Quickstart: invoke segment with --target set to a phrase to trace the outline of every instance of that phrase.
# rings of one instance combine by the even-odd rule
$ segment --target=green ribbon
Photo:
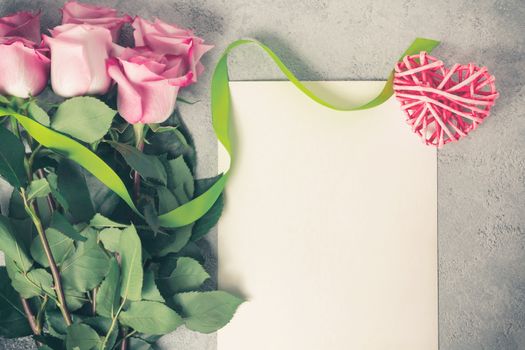
[[[306,88],[269,47],[255,40],[244,39],[235,41],[229,45],[222,55],[214,71],[211,86],[211,105],[213,126],[218,139],[228,152],[232,163],[234,159],[231,138],[231,101],[227,61],[229,53],[237,47],[246,44],[255,44],[263,49],[291,82],[306,95],[316,102],[328,108],[339,111],[356,111],[375,107],[387,101],[393,95],[393,71],[390,75],[381,92],[369,102],[355,108],[342,108],[322,99]],[[89,149],[71,138],[44,126],[26,116],[17,113],[8,109],[0,108],[0,116],[13,116],[34,139],[44,146],[76,162],[96,177],[125,201],[138,215],[142,216],[135,205],[124,183],[111,167]],[[208,212],[224,190],[229,174],[229,169],[204,193],[185,204],[165,214],[159,216],[159,224],[164,227],[176,228],[190,224],[196,221]],[[417,38],[403,54],[401,58],[424,51],[431,52],[440,42],[429,39]]]

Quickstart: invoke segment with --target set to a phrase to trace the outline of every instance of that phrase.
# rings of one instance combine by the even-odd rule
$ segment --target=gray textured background
[[[501,96],[490,118],[466,140],[447,146],[439,152],[438,166],[440,295],[440,349],[445,350],[525,350],[525,147],[525,87],[525,2],[521,0],[506,1],[466,0],[435,1],[396,0],[387,1],[355,0],[253,0],[249,1],[233,0],[142,0],[100,2],[143,17],[155,16],[193,29],[217,48],[203,60],[207,67],[212,67],[223,48],[234,39],[248,36],[262,40],[275,50],[302,80],[338,80],[383,79],[388,73],[394,61],[416,35],[443,40],[442,44],[434,53],[449,63],[470,61],[487,66],[496,77]],[[215,143],[209,120],[209,69],[196,87],[186,93],[187,97],[202,100],[197,105],[181,107],[186,120],[196,139],[200,158],[199,174],[203,176],[214,175],[216,160]],[[231,57],[232,78],[241,80],[282,79],[282,75],[256,47],[244,47]],[[6,1],[0,2],[0,16],[22,9],[42,9],[44,26],[56,25],[59,20],[58,9],[63,1]],[[164,349],[213,350],[215,342],[215,336],[201,336],[185,330],[179,330],[163,342]],[[0,340],[0,349],[27,349],[27,343]],[[212,269],[216,263],[212,256],[209,264]]]

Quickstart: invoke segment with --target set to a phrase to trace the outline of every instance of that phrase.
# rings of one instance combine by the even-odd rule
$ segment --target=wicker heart
[[[488,116],[498,94],[495,87],[495,77],[489,74],[486,67],[479,67],[473,64],[463,65],[456,64],[451,69],[447,69],[442,61],[430,56],[425,51],[415,55],[407,56],[395,66],[394,87],[395,95],[407,117],[407,123],[412,126],[412,130],[421,137],[426,144],[441,147],[445,144],[459,140],[477,127]]]

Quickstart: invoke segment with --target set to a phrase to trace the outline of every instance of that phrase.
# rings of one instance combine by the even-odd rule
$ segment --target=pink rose
[[[51,51],[51,81],[54,92],[62,97],[69,97],[90,94],[103,94],[107,92],[111,84],[111,80],[106,71],[106,60],[110,55],[113,43],[110,31],[102,27],[80,24],[64,24],[51,30],[52,37],[44,36],[44,41]]]
[[[40,23],[39,14],[33,14],[26,12],[21,12],[0,19],[0,94],[12,95],[17,97],[26,98],[37,95],[46,87],[49,74],[50,61],[44,49],[37,47],[35,42],[40,42]]]
[[[157,19],[153,23],[138,17],[136,17],[132,24],[134,31],[135,46],[145,46],[158,53],[164,54],[169,62],[170,75],[180,77],[184,84],[181,86],[186,86],[197,81],[197,77],[203,72],[204,68],[200,61],[202,56],[214,46],[204,44],[204,40],[195,36],[192,31],[186,29],[182,29]]]
[[[5,94],[25,98],[38,95],[46,86],[48,81],[50,62],[49,58],[44,54],[42,49],[35,48],[32,42],[19,38],[0,38],[0,94]]]
[[[164,121],[170,116],[174,109],[178,92],[181,85],[185,80],[174,75],[169,62],[165,55],[153,52],[146,47],[134,49],[127,48],[123,50],[118,58],[112,58],[107,62],[108,73],[118,85],[118,96],[117,101],[119,113],[131,124],[142,123],[159,123]]]
[[[34,14],[27,12],[19,12],[6,17],[0,18],[0,37],[20,37],[34,42],[39,44],[41,40],[40,35],[40,13]]]
[[[124,23],[129,23],[132,19],[129,15],[119,16],[117,10],[106,7],[80,3],[74,1],[70,1],[64,4],[61,10],[63,15],[62,24],[88,24],[94,26],[99,26],[110,30],[113,40],[117,41],[119,36],[120,30]]]

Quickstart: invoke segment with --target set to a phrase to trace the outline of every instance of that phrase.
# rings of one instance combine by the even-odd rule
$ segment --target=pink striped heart
[[[405,57],[402,61],[397,63],[395,68],[394,83],[395,95],[407,117],[407,123],[411,126],[413,131],[421,137],[426,144],[439,147],[462,138],[484,121],[499,95],[496,89],[494,76],[490,75],[486,67],[479,67],[473,64],[464,65],[456,64],[450,69],[444,66],[443,62],[429,55],[425,51],[418,54]]]

